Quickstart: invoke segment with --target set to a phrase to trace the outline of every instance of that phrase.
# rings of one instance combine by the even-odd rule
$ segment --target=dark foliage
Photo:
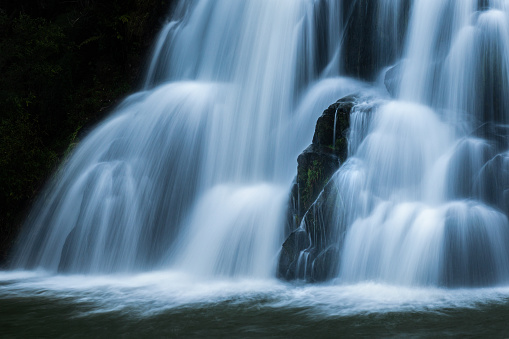
[[[21,224],[28,207],[44,182],[77,141],[83,130],[103,117],[120,98],[133,91],[140,77],[140,70],[154,36],[168,13],[171,0],[110,0],[106,1],[20,0],[0,2],[0,88],[0,262],[4,261]]]

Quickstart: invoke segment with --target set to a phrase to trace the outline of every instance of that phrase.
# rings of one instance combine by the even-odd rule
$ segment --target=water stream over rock
[[[418,289],[493,287],[509,283],[509,141],[509,5],[508,1],[446,0],[255,0],[249,1],[203,0],[180,2],[158,38],[143,89],[125,100],[108,119],[99,124],[80,144],[55,175],[31,211],[12,257],[12,269],[45,271],[32,287],[23,286],[24,277],[0,279],[0,297],[11,289],[37,290],[42,282],[55,282],[63,275],[129,277],[163,271],[162,278],[175,285],[181,275],[193,283],[216,279],[243,284],[248,279],[267,279],[277,295],[275,305],[285,298],[298,298],[285,283],[272,281],[276,276],[291,280],[323,281],[346,286],[386,284]],[[329,157],[327,172],[316,154]]]

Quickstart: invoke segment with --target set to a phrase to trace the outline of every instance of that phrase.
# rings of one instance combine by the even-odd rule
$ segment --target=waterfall
[[[168,268],[203,276],[229,276],[272,277],[275,273],[278,252],[284,239],[284,220],[298,154],[310,143],[317,118],[327,106],[342,97],[354,93],[368,93],[377,100],[357,102],[352,111],[348,142],[348,159],[331,178],[336,201],[331,222],[335,244],[339,249],[332,271],[339,282],[379,281],[402,285],[483,286],[509,282],[508,166],[509,80],[509,6],[506,1],[448,0],[245,0],[181,1],[158,37],[142,90],[128,98],[87,136],[52,179],[30,213],[13,256],[13,267],[69,273],[116,273]],[[310,252],[302,251],[299,257],[306,277]]]
[[[295,173],[295,158],[309,141],[317,115],[332,101],[361,87],[359,82],[339,77],[341,10],[338,1],[283,0],[279,1],[266,0],[258,1],[201,0],[191,2],[182,0],[158,37],[142,91],[127,98],[108,119],[87,136],[55,176],[31,212],[14,255],[14,266],[72,273],[97,273],[141,271],[162,267],[175,267],[205,275],[235,275],[273,276],[275,268],[275,260],[283,235],[282,223],[289,186]],[[301,101],[314,110],[298,109]],[[320,48],[329,50],[325,56]]]
[[[347,282],[374,280],[407,285],[480,286],[507,283],[509,279],[509,230],[505,180],[492,171],[494,161],[498,163],[496,172],[505,171],[503,163],[507,151],[506,126],[508,117],[507,100],[509,73],[508,63],[509,51],[507,47],[509,30],[506,2],[490,1],[480,8],[477,1],[442,1],[416,0],[413,4],[399,84],[398,100],[379,105],[370,117],[368,132],[353,125],[349,139],[360,145],[350,152],[349,166],[343,166],[334,180],[340,196],[369,196],[370,205],[357,200],[347,211],[347,226],[336,220],[339,228],[346,229],[340,261],[339,280]],[[359,182],[352,191],[351,182]],[[362,180],[356,178],[361,172]]]

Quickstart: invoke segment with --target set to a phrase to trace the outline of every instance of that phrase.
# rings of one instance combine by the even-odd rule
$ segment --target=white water
[[[505,153],[508,143],[490,136],[488,124],[500,126],[508,120],[507,99],[509,74],[508,17],[504,3],[493,2],[487,11],[477,11],[477,1],[414,1],[406,47],[406,58],[402,67],[399,100],[380,105],[369,119],[368,132],[354,125],[349,140],[363,139],[357,149],[350,152],[350,166],[343,166],[336,178],[340,196],[368,196],[369,205],[360,200],[344,212],[348,221],[341,257],[339,278],[344,282],[379,281],[408,285],[482,286],[509,283],[509,226],[506,213],[508,201],[502,196],[508,187],[504,185],[493,186],[492,181],[498,181],[498,175],[482,176],[483,169],[498,152]],[[489,198],[490,193],[482,196],[475,190],[485,190],[484,186],[491,187],[496,198]],[[338,220],[338,227],[343,230],[343,220]]]
[[[0,274],[0,296],[13,300],[27,300],[40,299],[44,300],[63,299],[72,306],[71,313],[66,315],[71,321],[97,314],[109,315],[114,314],[142,319],[156,316],[172,310],[181,311],[184,306],[196,309],[218,305],[241,305],[246,309],[253,308],[259,311],[302,309],[306,317],[319,321],[329,318],[374,315],[393,312],[413,312],[419,314],[437,314],[451,308],[466,309],[474,309],[487,305],[506,304],[509,294],[509,289],[505,287],[485,289],[464,289],[448,290],[436,288],[412,288],[379,284],[371,282],[349,285],[307,285],[295,286],[275,280],[241,279],[213,279],[205,282],[194,277],[181,272],[156,271],[148,273],[125,276],[66,276],[49,274],[45,272],[27,272],[20,271]]]
[[[339,1],[290,0],[212,1],[180,2],[173,20],[162,29],[143,91],[130,97],[85,139],[57,175],[31,213],[13,260],[15,268],[42,268],[47,271],[84,274],[129,273],[163,267],[207,278],[213,276],[266,278],[273,276],[282,241],[287,194],[296,171],[296,156],[310,143],[316,120],[326,106],[345,95],[360,91],[387,95],[383,87],[340,76],[344,25],[359,19],[344,13],[350,3]],[[338,229],[345,227],[338,282],[353,284],[372,280],[396,285],[477,286],[506,284],[509,279],[509,227],[506,214],[506,186],[494,185],[486,166],[504,155],[507,147],[504,137],[490,140],[491,133],[508,122],[509,88],[509,29],[505,2],[492,1],[488,10],[478,11],[477,1],[414,0],[412,6],[398,84],[398,100],[370,103],[375,108],[370,117],[360,122],[353,117],[350,134],[349,159],[335,176],[342,200]],[[378,22],[396,44],[400,17],[405,2],[379,1]],[[499,175],[500,165],[489,169]],[[378,45],[378,54],[389,50]],[[384,54],[373,56],[385,61]]]
[[[164,27],[157,41],[144,91],[129,97],[107,121],[100,124],[81,144],[57,175],[30,215],[26,231],[14,257],[16,267],[40,267],[52,271],[91,273],[143,271],[162,266],[182,267],[198,275],[255,276],[274,276],[277,254],[283,240],[282,225],[289,186],[295,174],[296,157],[307,145],[312,136],[316,119],[331,102],[364,86],[357,81],[338,77],[340,35],[339,9],[335,0],[326,3],[333,15],[324,31],[330,39],[326,44],[329,50],[323,65],[314,59],[323,57],[313,44],[317,26],[313,1],[212,1],[205,0],[179,3],[173,20]],[[328,77],[319,77],[325,67]]]

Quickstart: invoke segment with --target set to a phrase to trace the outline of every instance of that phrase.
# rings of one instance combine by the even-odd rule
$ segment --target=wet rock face
[[[339,158],[335,154],[324,151],[318,146],[314,145],[310,145],[298,158],[298,172],[297,179],[298,195],[297,199],[298,203],[297,220],[301,220],[304,215],[309,209],[333,174],[339,168],[340,162]]]
[[[349,96],[339,100],[327,108],[317,122],[312,143],[298,158],[298,174],[290,196],[289,208],[287,218],[287,230],[290,234],[282,246],[277,273],[278,277],[286,280],[303,279],[310,281],[323,281],[331,278],[337,274],[339,257],[338,236],[337,232],[329,227],[336,216],[335,209],[338,192],[335,185],[330,179],[346,159],[348,150],[347,136],[350,123],[350,115],[358,96]]]
[[[283,244],[277,273],[279,278],[287,280],[301,279],[311,282],[319,282],[331,279],[337,275],[339,267],[339,250],[342,243],[342,231],[334,226],[339,216],[337,209],[338,190],[335,182],[331,180],[322,190],[318,197],[305,213],[299,226],[291,233]]]
[[[339,157],[342,162],[347,158],[347,135],[350,122],[350,114],[357,98],[356,96],[348,96],[341,99],[327,108],[317,122],[313,139],[313,145],[323,148],[326,151],[330,152]]]
[[[310,240],[308,236],[307,232],[301,229],[297,229],[297,230],[290,234],[290,235],[283,244],[280,256],[278,271],[278,277],[288,280],[292,280],[296,278],[297,262],[298,261],[294,259],[299,257],[301,248],[308,248],[310,244]]]
[[[342,162],[346,160],[348,148],[347,135],[350,122],[350,114],[357,98],[356,96],[349,96],[339,100],[335,103],[329,106],[318,120],[316,125],[312,143],[298,158],[297,191],[298,195],[294,201],[298,201],[297,208],[297,220],[300,221],[306,212],[316,199],[326,184],[337,170]]]
[[[410,15],[411,4],[412,0],[391,0],[398,3],[400,11],[392,13],[391,19],[395,24],[394,31],[388,31],[382,20],[383,7],[388,5],[378,1],[366,0],[358,0],[345,3],[342,13],[345,24],[344,42],[341,51],[341,58],[343,62],[343,73],[351,76],[369,81],[373,81],[376,77],[379,71],[384,67],[391,64],[401,56]]]

